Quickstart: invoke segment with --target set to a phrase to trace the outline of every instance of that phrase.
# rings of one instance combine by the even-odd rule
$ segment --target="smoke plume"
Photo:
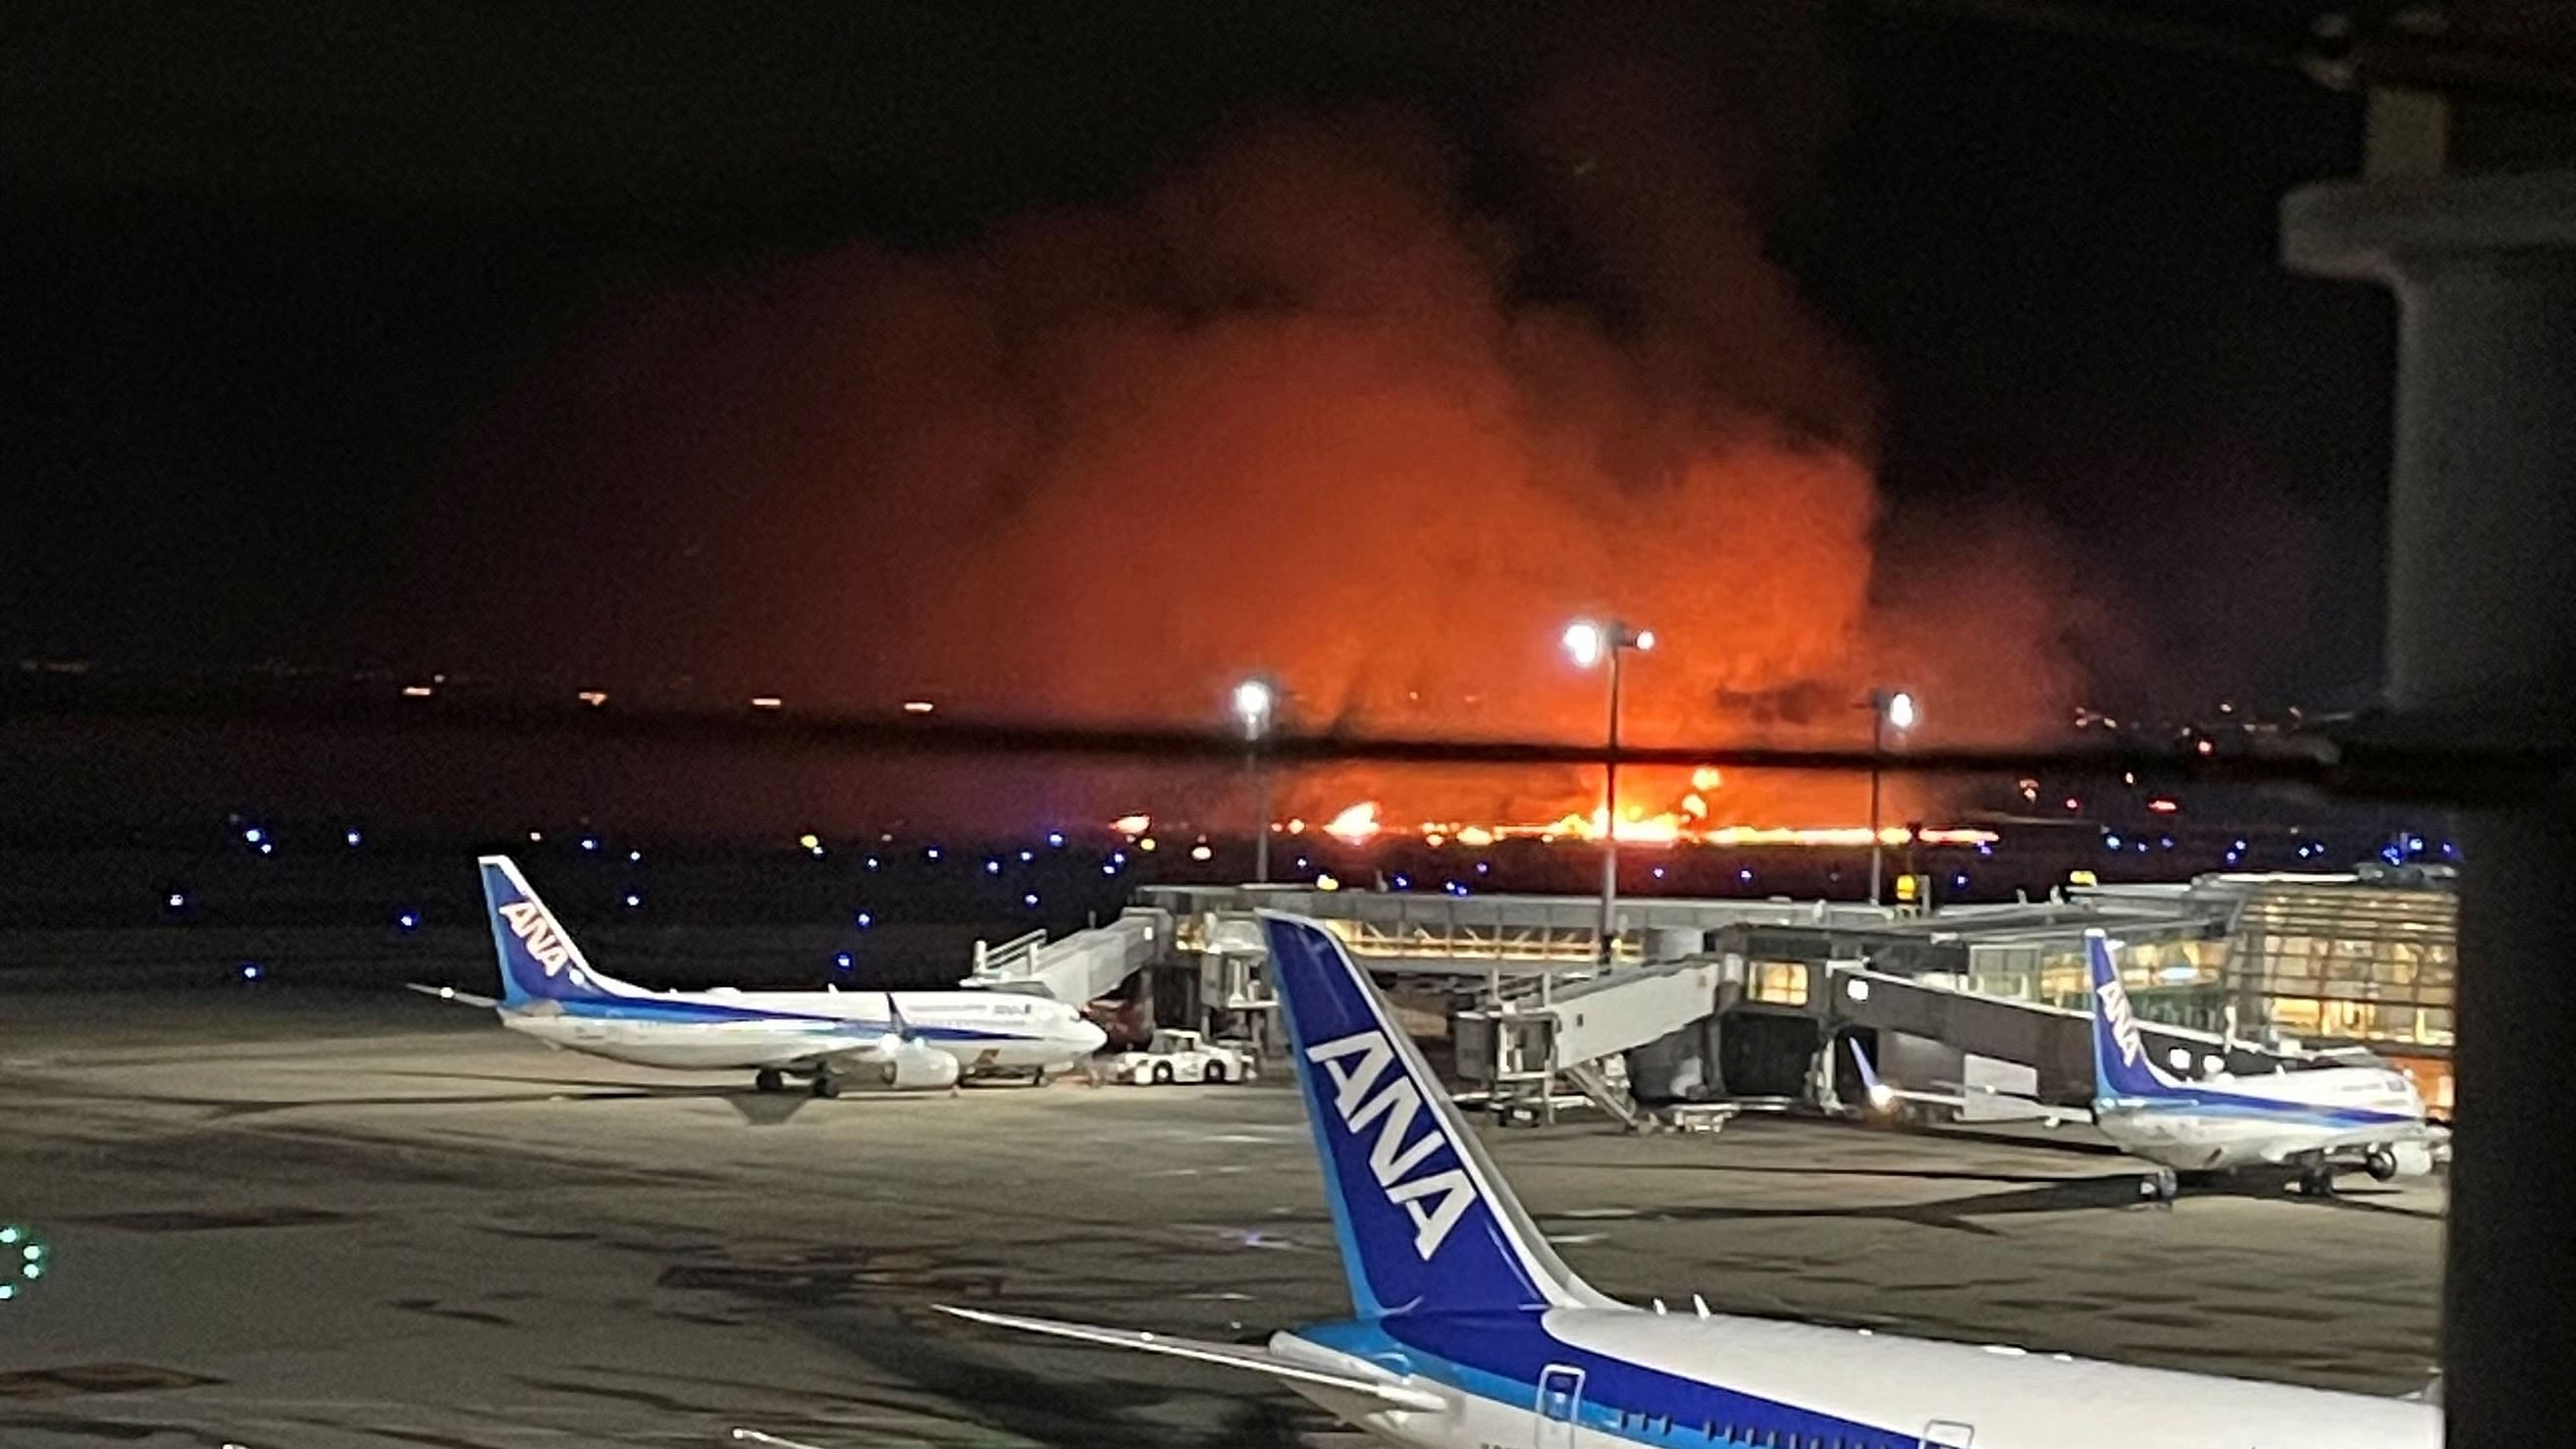
[[[1283,687],[1285,726],[1598,738],[1603,680],[1572,668],[1557,641],[1570,618],[1612,614],[1655,629],[1661,647],[1628,665],[1627,737],[1865,741],[1872,684],[1911,684],[1944,737],[2020,735],[2058,717],[2072,683],[2051,633],[2062,583],[2047,574],[2045,543],[1976,526],[1883,532],[1865,368],[1803,306],[1744,197],[1762,168],[1707,144],[1707,115],[1674,90],[1598,75],[1559,87],[1477,152],[1419,118],[1380,112],[1275,120],[1240,131],[1123,206],[1027,217],[947,255],[853,248],[650,293],[617,295],[477,433],[458,467],[468,526],[441,564],[455,624],[481,664],[789,695],[794,703],[880,709],[916,697],[974,716],[1218,720],[1233,680],[1259,670]],[[1392,820],[1540,818],[1587,807],[1595,787],[1581,775],[1368,778],[1349,771],[1287,782],[1281,806],[1311,815],[1375,794]],[[1853,819],[1850,782],[1732,782],[1710,801],[1712,818],[1788,825]],[[1656,811],[1686,787],[1649,778],[1624,798]]]

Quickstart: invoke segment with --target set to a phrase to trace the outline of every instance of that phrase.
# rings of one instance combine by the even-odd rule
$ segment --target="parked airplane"
[[[504,993],[496,1000],[421,985],[413,989],[496,1008],[504,1025],[559,1047],[650,1067],[752,1070],[760,1091],[780,1091],[789,1075],[809,1078],[814,1096],[833,1097],[843,1076],[863,1071],[896,1088],[946,1088],[970,1071],[1013,1070],[1043,1075],[1086,1059],[1104,1043],[1104,1033],[1073,1006],[1038,997],[981,991],[855,992],[738,991],[656,992],[596,972],[507,856],[479,859]]]
[[[2447,1134],[2428,1123],[2422,1095],[2407,1075],[2382,1065],[2325,1066],[2241,1076],[2223,1073],[2185,1083],[2157,1066],[2145,1048],[2106,937],[2099,930],[2085,933],[2092,991],[2091,1032],[2096,1084],[2090,1112],[1986,1094],[1975,1099],[1986,1115],[2017,1115],[2051,1122],[2089,1119],[2122,1151],[2158,1165],[2157,1194],[2170,1198],[2178,1188],[2178,1173],[2268,1167],[2292,1169],[2309,1195],[2329,1194],[2337,1170],[2361,1169],[2380,1181],[2430,1172],[2447,1145]],[[1883,1109],[1899,1099],[1968,1108],[1968,1096],[1902,1089],[1882,1082],[1856,1043],[1852,1050],[1874,1105]]]
[[[1282,1003],[1356,1316],[1276,1333],[1262,1346],[1212,1342],[954,1307],[944,1311],[983,1323],[1237,1368],[1270,1377],[1380,1440],[1421,1449],[1596,1449],[1629,1444],[1770,1449],[2070,1449],[2261,1444],[2266,1449],[2425,1449],[2441,1444],[2441,1412],[2427,1404],[1753,1318],[1640,1311],[1607,1298],[1575,1276],[1542,1238],[1381,998],[1332,936],[1310,921],[1267,914],[1272,981]]]

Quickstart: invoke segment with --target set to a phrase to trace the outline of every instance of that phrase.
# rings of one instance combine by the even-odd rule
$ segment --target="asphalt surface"
[[[499,1030],[486,1014],[410,998],[229,994],[0,997],[0,1218],[32,1222],[52,1243],[54,1271],[0,1311],[0,1444],[264,1449],[726,1444],[740,1427],[818,1446],[1291,1446],[1357,1442],[1291,1395],[1211,1369],[1010,1336],[931,1313],[951,1301],[1235,1340],[1347,1310],[1296,1095],[1275,1086],[1164,1089],[1002,1084],[952,1094],[759,1097],[741,1077],[651,1072],[559,1053]],[[2419,1387],[2434,1357],[2444,1193],[2439,1181],[2353,1186],[2334,1202],[2234,1191],[2138,1206],[2136,1163],[2059,1146],[1891,1134],[1798,1120],[1745,1118],[1716,1135],[1623,1136],[1596,1121],[1486,1134],[1502,1167],[1572,1264],[1606,1292],[1938,1336],[2371,1392]]]

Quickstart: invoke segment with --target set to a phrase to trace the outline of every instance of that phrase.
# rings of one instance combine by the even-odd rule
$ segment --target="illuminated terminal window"
[[[1803,962],[1763,961],[1751,963],[1748,973],[1747,994],[1749,999],[1776,1005],[1803,1006],[1808,1000],[1810,967]]]

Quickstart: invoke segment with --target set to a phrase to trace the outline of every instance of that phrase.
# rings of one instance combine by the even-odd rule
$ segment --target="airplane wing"
[[[1985,1113],[2010,1112],[2010,1118],[1990,1116],[1984,1120],[2037,1120],[2051,1126],[2069,1123],[2091,1123],[2094,1119],[2090,1110],[2060,1107],[1982,1087],[1975,1088],[1973,1096],[1899,1087],[1882,1079],[1856,1040],[1848,1044],[1872,1105],[1882,1110],[1899,1101],[1936,1105],[1964,1111],[1974,1107]]]
[[[415,992],[484,1009],[496,1008],[501,1004],[497,999],[461,992],[452,987],[427,985],[423,983],[406,983],[406,988]]]
[[[1261,1348],[1183,1338],[1146,1331],[1116,1330],[1075,1323],[1002,1314],[947,1305],[936,1305],[942,1313],[981,1323],[1107,1346],[1182,1358],[1325,1387],[1378,1400],[1392,1407],[1429,1411],[1448,1409],[1448,1402],[1438,1395],[1386,1380],[1339,1373],[1290,1361]]]

